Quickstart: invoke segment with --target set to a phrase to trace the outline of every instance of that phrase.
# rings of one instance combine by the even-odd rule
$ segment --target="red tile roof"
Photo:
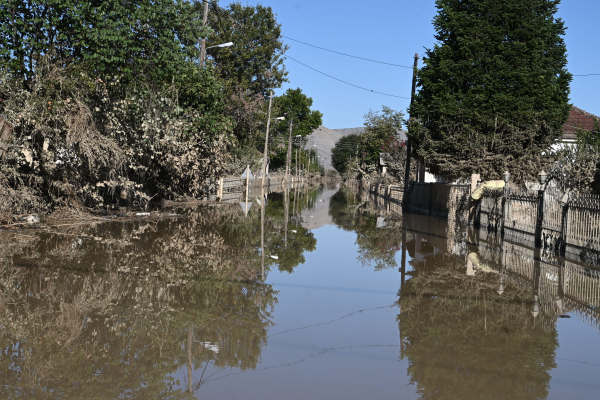
[[[569,117],[563,128],[564,130],[563,139],[571,139],[576,137],[577,129],[594,130],[596,129],[594,119],[597,119],[600,123],[600,118],[577,107],[572,106]]]

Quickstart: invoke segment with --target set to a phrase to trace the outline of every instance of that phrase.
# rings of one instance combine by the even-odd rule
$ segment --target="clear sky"
[[[424,48],[432,48],[434,31],[431,22],[436,12],[435,0],[384,0],[367,2],[355,0],[264,0],[261,4],[271,6],[276,14],[286,37],[339,52],[399,65],[412,66],[414,53],[424,54]],[[370,109],[379,110],[382,104],[405,112],[409,103],[408,99],[390,97],[365,91],[339,82],[288,59],[286,63],[290,82],[282,89],[299,87],[314,100],[314,108],[324,113],[324,125],[329,128],[349,128],[363,125],[363,115]],[[289,56],[313,68],[353,84],[375,91],[410,98],[412,73],[411,69],[378,64],[331,53],[286,39],[290,47]],[[600,74],[600,53],[598,44],[600,19],[600,0],[564,0],[560,6],[558,16],[566,22],[567,30],[566,39],[570,73],[575,74]],[[574,77],[571,87],[571,103],[596,115],[600,115],[600,76]]]

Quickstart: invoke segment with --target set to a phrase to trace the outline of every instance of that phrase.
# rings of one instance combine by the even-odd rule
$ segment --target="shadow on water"
[[[575,315],[597,330],[600,273],[592,267],[564,259],[434,218],[397,213],[355,192],[331,187],[314,190],[293,189],[226,205],[176,209],[168,219],[67,226],[59,230],[0,234],[0,398],[103,398],[190,398],[201,395],[202,385],[223,369],[232,369],[231,380],[238,372],[256,370],[270,337],[280,293],[266,280],[269,273],[291,274],[306,262],[306,253],[317,250],[317,238],[307,227],[306,215],[315,215],[326,197],[329,220],[343,231],[355,234],[356,260],[365,272],[398,270],[401,280],[397,295],[390,299],[398,304],[399,362],[406,362],[413,398],[436,399],[545,399],[548,395],[558,347],[557,319]],[[286,330],[279,333],[325,327],[334,332],[340,319],[346,322],[363,312],[359,309],[340,318]]]

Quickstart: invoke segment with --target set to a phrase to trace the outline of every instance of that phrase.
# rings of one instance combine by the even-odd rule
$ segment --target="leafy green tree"
[[[270,136],[274,143],[271,147],[271,157],[273,169],[285,165],[287,157],[289,134],[289,123],[293,120],[293,137],[299,136],[303,137],[300,141],[302,145],[306,144],[305,138],[313,132],[316,128],[322,124],[322,118],[323,114],[317,110],[311,110],[313,99],[304,94],[300,88],[295,89],[289,89],[282,95],[275,98],[273,102],[274,103],[272,116],[286,115],[286,120],[275,122],[271,127]],[[304,151],[301,158],[305,159],[309,156],[308,152]]]
[[[261,95],[266,98],[270,90],[281,87],[282,83],[287,81],[287,72],[284,65],[284,54],[288,48],[283,42],[281,34],[281,25],[277,22],[276,17],[271,8],[259,4],[255,6],[243,5],[237,2],[221,8],[216,2],[211,1],[209,25],[215,33],[208,36],[207,47],[227,42],[234,42],[233,47],[209,49],[207,53],[214,61],[222,78],[231,92],[235,89],[248,90],[252,93]]]
[[[418,92],[410,109],[411,119],[410,138],[418,155],[424,158],[431,171],[450,178],[465,177],[472,173],[480,173],[484,179],[497,178],[508,168],[517,182],[532,178],[551,161],[542,156],[561,133],[569,112],[569,87],[572,76],[567,70],[566,46],[562,37],[566,29],[562,20],[554,18],[561,0],[509,0],[500,2],[492,0],[436,0],[438,12],[433,22],[437,44],[426,52],[423,68],[418,72]]]
[[[293,119],[293,135],[298,135],[305,137],[311,134],[316,128],[322,124],[322,120],[323,114],[317,110],[311,110],[313,103],[313,99],[302,92],[300,88],[295,89],[287,89],[284,95],[279,96],[274,99],[274,105],[280,114],[287,114],[286,121],[281,121],[274,127],[274,131],[281,135],[287,136],[288,132],[288,122]]]
[[[191,2],[176,0],[134,0],[125,2],[118,0],[0,0],[0,62],[9,73],[19,75],[28,83],[34,75],[38,57],[54,51],[57,59],[68,59],[72,62],[91,62],[96,73],[103,77],[119,75],[121,80],[144,79],[151,81],[168,81],[193,65],[190,60],[198,57],[198,38],[211,32],[209,28],[203,27]]]
[[[358,148],[361,142],[361,138],[357,133],[340,138],[332,150],[332,155],[331,159],[332,165],[340,174],[346,173],[350,159],[357,156]]]
[[[360,153],[364,162],[368,164],[378,164],[380,153],[384,152],[388,152],[389,148],[396,139],[399,131],[401,130],[404,123],[403,113],[399,111],[395,111],[386,106],[382,106],[382,111],[375,112],[371,110],[364,116],[365,120],[365,131],[361,136],[361,140]]]

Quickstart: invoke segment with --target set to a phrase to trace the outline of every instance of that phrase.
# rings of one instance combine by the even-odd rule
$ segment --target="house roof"
[[[572,139],[576,138],[576,134],[578,129],[590,130],[591,131],[595,129],[595,124],[594,120],[597,119],[600,123],[600,117],[596,116],[577,107],[572,106],[570,112],[569,117],[563,128],[564,132],[563,139]]]

